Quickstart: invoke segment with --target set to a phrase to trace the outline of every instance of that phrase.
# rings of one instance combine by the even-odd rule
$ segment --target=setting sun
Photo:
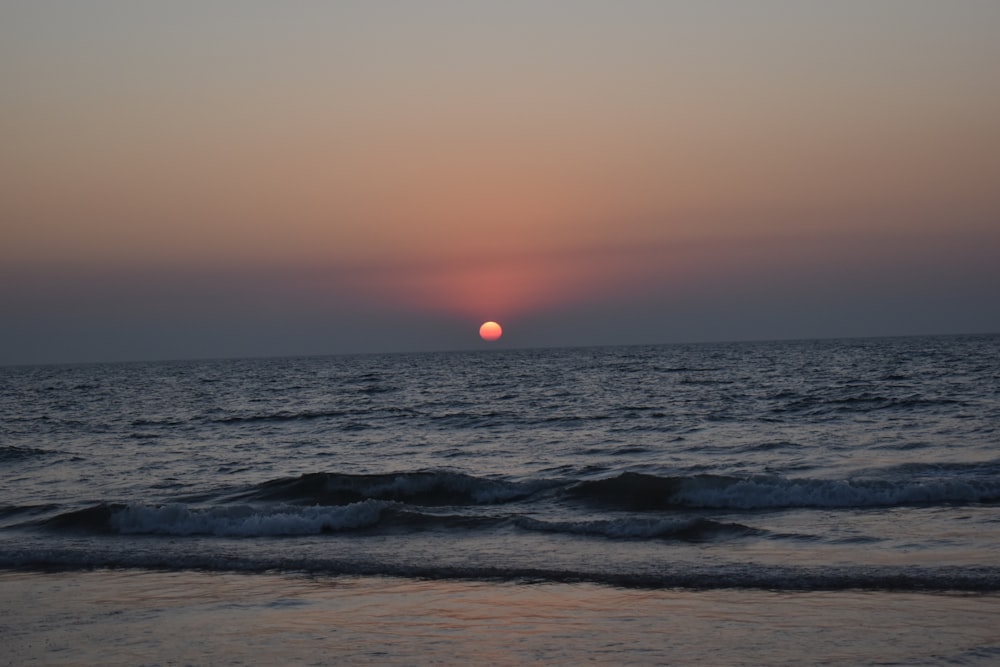
[[[497,322],[491,321],[487,321],[480,326],[479,333],[480,337],[487,341],[494,341],[500,338],[502,334],[502,328]]]

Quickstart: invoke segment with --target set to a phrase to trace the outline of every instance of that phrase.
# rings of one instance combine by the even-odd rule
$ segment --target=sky
[[[0,364],[42,363],[984,332],[1000,332],[1000,5],[992,0],[763,0],[734,3],[570,0],[320,2],[7,0],[0,13]],[[484,319],[504,325],[501,341],[486,344],[477,334]]]

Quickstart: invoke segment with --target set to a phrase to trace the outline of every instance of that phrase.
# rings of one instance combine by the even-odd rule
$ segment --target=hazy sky
[[[7,0],[0,13],[0,363],[172,358],[1000,331],[1000,1],[901,0],[726,2],[608,1],[167,2]],[[506,332],[498,344],[480,342],[477,328],[484,319],[500,320]]]

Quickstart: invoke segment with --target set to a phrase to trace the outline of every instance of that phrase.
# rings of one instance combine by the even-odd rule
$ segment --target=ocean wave
[[[40,527],[58,532],[94,534],[233,537],[240,538],[265,537],[297,537],[377,529],[383,533],[401,533],[441,530],[462,531],[493,528],[513,522],[510,515],[486,516],[451,513],[422,512],[391,501],[366,500],[346,505],[305,507],[293,505],[234,505],[194,506],[177,503],[158,505],[104,503],[86,508],[62,513],[46,519],[24,522],[14,527]]]
[[[654,518],[638,517],[609,520],[580,521],[576,522],[566,521],[554,522],[522,517],[514,522],[520,528],[533,531],[604,537],[615,539],[675,539],[689,541],[703,541],[723,536],[740,536],[758,534],[762,531],[736,523],[725,523],[703,518]]]
[[[19,461],[44,456],[50,453],[45,450],[32,447],[25,447],[10,445],[0,446],[0,462],[10,462]]]
[[[115,548],[98,549],[58,546],[50,548],[14,548],[0,550],[0,568],[25,570],[40,569],[89,570],[95,568],[134,568],[174,571],[195,569],[204,571],[255,574],[290,572],[320,576],[382,576],[436,580],[472,580],[507,583],[591,583],[625,588],[710,590],[745,589],[794,592],[859,590],[863,591],[1000,593],[1000,566],[788,566],[753,564],[702,565],[681,562],[661,565],[653,570],[622,571],[597,567],[564,568],[481,564],[448,565],[429,563],[399,563],[370,558],[359,559],[302,557],[297,555],[275,556],[159,551],[132,551]]]
[[[911,479],[899,481],[878,478],[851,480],[797,479],[766,475],[742,477],[706,474],[690,476],[666,477],[640,473],[627,472],[611,478],[583,481],[569,486],[564,490],[567,496],[584,501],[634,511],[646,511],[680,509],[727,509],[744,510],[790,508],[841,508],[976,503],[1000,502],[1000,478],[994,476],[976,477],[957,475],[948,477]]]
[[[262,422],[274,422],[305,421],[341,417],[349,414],[342,410],[319,410],[316,411],[262,413],[221,417],[211,420],[216,423],[223,424],[255,423]]]
[[[128,535],[205,536],[246,538],[259,537],[294,537],[377,529],[381,533],[406,533],[430,530],[466,531],[473,530],[494,530],[504,526],[512,526],[518,530],[621,540],[667,540],[706,541],[720,538],[756,535],[763,532],[742,524],[721,522],[701,517],[629,517],[606,520],[550,521],[514,514],[484,515],[417,511],[395,502],[367,500],[347,505],[306,507],[287,505],[261,507],[248,505],[192,506],[177,503],[153,506],[143,505],[103,504],[68,512],[29,524],[63,532]]]
[[[391,385],[386,385],[375,383],[370,383],[358,389],[358,392],[364,394],[374,394],[387,393],[399,391],[398,387]]]
[[[628,471],[614,476],[588,480],[542,478],[518,481],[447,471],[420,471],[368,474],[321,472],[271,480],[220,495],[203,495],[185,502],[230,503],[278,503],[296,505],[341,506],[370,500],[393,502],[418,507],[464,507],[518,503],[547,504],[555,498],[564,503],[591,505],[640,513],[698,509],[713,510],[745,510],[921,506],[1000,502],[1000,466],[985,464],[902,465],[865,472],[864,476],[848,479],[796,478],[765,474],[741,476],[710,474],[666,476]]]
[[[127,505],[115,503],[103,503],[94,506],[62,513],[50,518],[34,523],[30,523],[26,525],[39,525],[46,528],[62,531],[97,533],[112,533],[111,518],[114,513],[125,509]]]
[[[790,478],[770,475],[732,476],[707,474],[668,476],[630,472],[600,479],[515,481],[480,477],[442,470],[376,474],[313,473],[289,478],[281,478],[222,493],[204,493],[157,504],[107,502],[38,519],[38,512],[9,511],[8,520],[20,515],[35,516],[23,526],[40,526],[49,530],[117,534],[209,535],[233,537],[292,536],[363,530],[393,531],[502,529],[504,525],[522,530],[626,540],[657,539],[703,540],[757,535],[759,530],[742,524],[711,520],[703,514],[709,511],[764,511],[778,509],[838,509],[952,505],[1000,502],[1000,477],[992,463],[960,466],[899,466],[881,471],[882,475],[855,479]],[[593,508],[631,514],[594,516]]]
[[[860,414],[881,411],[902,411],[923,410],[966,405],[965,401],[944,397],[927,397],[914,393],[906,395],[885,395],[867,391],[863,391],[852,395],[817,395],[796,397],[786,403],[777,406],[772,410],[777,413],[788,413],[808,415],[813,417],[838,414]],[[776,395],[775,398],[785,399],[790,397],[785,395]]]
[[[265,510],[248,506],[216,507],[204,509],[192,508],[182,505],[167,505],[158,507],[130,506],[115,512],[108,518],[112,531],[122,534],[161,534],[178,536],[195,535],[211,535],[225,537],[299,536],[355,530],[377,525],[386,503],[366,501],[344,506],[332,507],[285,508],[269,508]]]
[[[449,412],[432,415],[429,420],[437,426],[452,429],[494,428],[502,424],[513,424],[518,422],[519,418],[517,414],[512,412],[502,412],[494,410],[487,411],[467,411]]]
[[[162,535],[179,536],[210,535],[224,537],[304,536],[367,528],[378,523],[388,503],[365,501],[344,506],[330,507],[286,507],[218,506],[202,508],[178,504],[154,506],[138,505],[104,504],[62,514],[41,522],[42,526],[63,531],[131,535]]]
[[[24,516],[32,516],[51,512],[58,509],[58,505],[44,503],[46,504],[12,505],[0,505],[0,521],[4,521],[10,518],[19,519],[23,520]]]
[[[265,482],[236,496],[261,500],[276,500],[293,503],[329,505],[341,505],[370,499],[403,502],[414,505],[435,506],[502,503],[525,498],[553,484],[547,481],[523,483],[472,476],[454,472],[416,471],[410,472],[375,474],[311,473],[292,478],[283,478]]]

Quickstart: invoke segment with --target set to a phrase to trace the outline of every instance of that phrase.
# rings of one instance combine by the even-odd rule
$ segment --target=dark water
[[[482,581],[586,582],[647,589],[1000,592],[1000,336],[970,336],[209,361],[2,368],[0,378],[0,566],[9,569],[120,567],[262,573],[278,570],[330,575],[357,574]]]

